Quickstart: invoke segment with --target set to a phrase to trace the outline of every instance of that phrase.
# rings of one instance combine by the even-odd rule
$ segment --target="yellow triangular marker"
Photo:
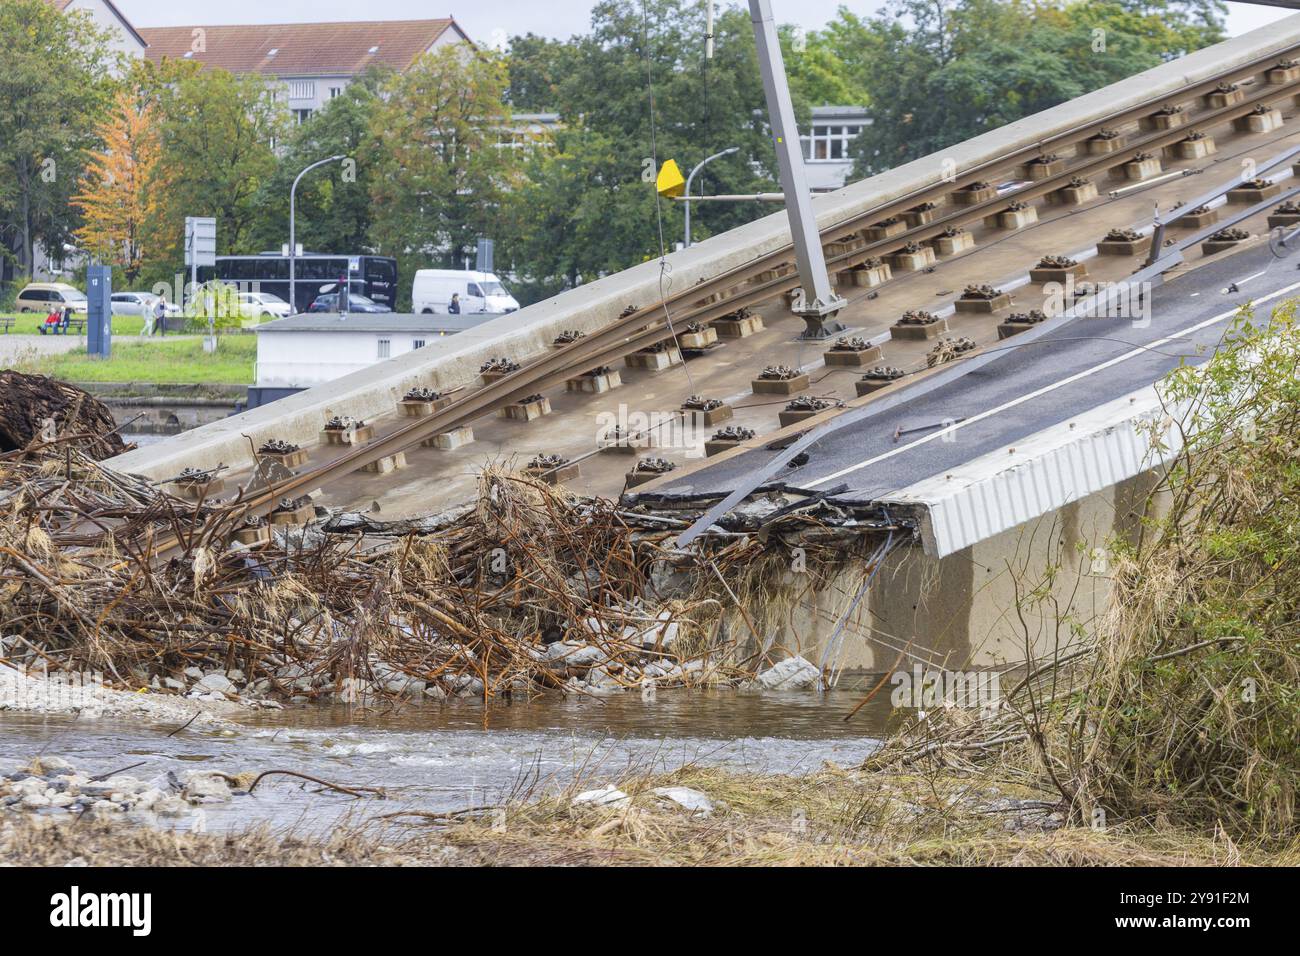
[[[685,188],[685,180],[679,168],[673,159],[668,159],[663,163],[656,180],[656,185],[659,196],[674,197],[683,195]]]

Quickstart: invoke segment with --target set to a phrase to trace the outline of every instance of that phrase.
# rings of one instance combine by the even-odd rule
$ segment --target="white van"
[[[458,294],[461,314],[502,314],[519,310],[519,304],[493,273],[465,270],[423,269],[415,273],[412,291],[412,308],[415,313],[448,314],[452,294]]]

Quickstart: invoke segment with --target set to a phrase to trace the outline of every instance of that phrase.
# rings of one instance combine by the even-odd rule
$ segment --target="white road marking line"
[[[996,407],[969,417],[946,428],[923,437],[909,444],[847,467],[804,485],[808,488],[814,488],[917,447],[955,432],[959,429],[986,419],[1103,370],[1209,327],[1235,315],[1239,311],[1238,307],[1221,313],[1198,324],[1097,365],[1040,388]],[[1299,281],[1253,301],[1256,305],[1265,303],[1300,288]]]

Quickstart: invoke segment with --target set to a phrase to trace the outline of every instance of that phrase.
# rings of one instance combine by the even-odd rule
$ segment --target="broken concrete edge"
[[[844,484],[820,493],[781,481],[757,487],[746,500],[721,519],[716,526],[729,533],[762,533],[786,515],[814,513],[825,527],[855,531],[908,531],[927,555],[941,559],[1060,508],[1167,464],[1181,452],[1180,409],[1170,407],[1153,384],[1015,441],[1014,448],[994,451],[896,492],[878,497],[854,497]],[[645,513],[648,519],[680,514],[682,524],[725,498],[726,491],[625,494],[622,501],[632,514]],[[1043,494],[1029,497],[1011,493],[1011,489],[1035,489]],[[1080,459],[1089,459],[1091,467],[1078,469]]]
[[[321,424],[334,414],[371,419],[390,412],[408,389],[420,385],[443,389],[475,382],[481,362],[497,354],[526,359],[552,351],[554,337],[569,328],[589,333],[610,324],[628,305],[638,305],[650,318],[660,299],[661,265],[653,260],[594,281],[456,335],[441,338],[420,349],[266,405],[121,455],[107,463],[113,469],[156,479],[187,466],[205,468],[220,463],[251,461],[251,447],[273,437],[304,444],[315,442]],[[932,187],[1007,154],[1160,96],[1177,94],[1187,86],[1300,43],[1300,15],[1293,16],[1199,51],[972,139],[813,199],[818,228],[825,230],[861,217],[874,209]],[[710,238],[668,256],[677,292],[790,246],[788,220],[782,211]]]

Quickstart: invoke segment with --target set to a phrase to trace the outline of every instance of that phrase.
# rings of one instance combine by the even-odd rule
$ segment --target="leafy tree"
[[[255,252],[254,232],[264,213],[259,204],[261,186],[276,170],[275,144],[282,141],[288,128],[286,112],[259,76],[236,76],[221,69],[204,69],[192,62],[170,62],[161,69],[141,74],[154,84],[148,94],[157,98],[160,136],[166,162],[158,164],[150,185],[157,195],[156,213],[145,238],[159,254],[146,271],[149,278],[169,278],[184,267],[183,226],[185,216],[214,216],[217,221],[218,254]]]
[[[1160,60],[1221,38],[1222,23],[1215,15],[1221,4],[1196,0],[1119,0],[1039,6],[1001,0],[894,0],[883,14],[852,26],[869,32],[877,54],[864,65],[864,85],[870,90],[873,121],[853,144],[856,174],[867,175],[933,152],[1157,65]],[[841,13],[842,29],[849,29],[846,16]]]
[[[474,252],[478,238],[495,235],[501,220],[501,200],[518,181],[515,151],[500,145],[511,124],[503,100],[508,81],[504,61],[491,54],[449,45],[426,54],[404,73],[394,75],[382,86],[383,96],[371,119],[376,158],[369,187],[375,216],[370,236],[378,252],[398,257],[402,275],[434,262],[459,268]]]
[[[347,157],[343,162],[322,167],[300,180],[296,195],[296,238],[306,249],[347,254],[368,250],[374,209],[371,194],[374,176],[376,145],[371,129],[372,117],[380,105],[378,93],[388,74],[374,67],[356,79],[293,132],[272,176],[263,183],[258,203],[262,213],[255,230],[255,245],[261,249],[277,249],[288,239],[289,193],[295,177],[308,165],[335,154]]]
[[[537,150],[527,167],[529,186],[511,197],[515,227],[504,238],[504,257],[541,289],[569,287],[659,254],[660,239],[669,250],[683,233],[681,204],[657,201],[654,185],[655,164],[673,157],[686,171],[708,155],[735,145],[739,152],[711,163],[692,185],[700,193],[751,193],[772,190],[777,177],[749,15],[736,8],[723,9],[715,20],[715,57],[704,58],[705,11],[702,4],[680,0],[649,0],[645,7],[631,0],[604,0],[593,9],[591,33],[569,40],[563,52],[536,38],[517,38],[511,47],[511,101],[558,112],[564,128],[556,134],[554,151]],[[693,238],[698,240],[772,211],[757,204],[699,204],[692,211]],[[798,99],[797,113],[808,113]]]
[[[1078,27],[1104,30],[1108,34],[1116,33],[1141,40],[1163,59],[1171,59],[1223,40],[1227,7],[1219,0],[1091,0],[1091,2],[1070,2],[1059,8],[1059,13],[1066,22],[1065,28]],[[1053,22],[1055,10],[1048,8],[1039,13],[1043,22]]]
[[[577,47],[572,43],[538,36],[532,33],[513,38],[510,45],[510,55],[507,62],[509,79],[508,98],[511,109],[522,112],[546,112],[557,108],[560,102],[560,85],[575,65]]]
[[[101,260],[120,267],[128,283],[133,284],[140,274],[146,254],[144,233],[153,215],[156,196],[150,186],[161,155],[160,141],[153,104],[139,91],[125,86],[116,95],[111,113],[97,130],[104,148],[90,155],[82,182],[82,191],[71,201],[82,213],[83,223],[75,234],[82,248]]]
[[[87,13],[62,14],[45,0],[5,0],[0,5],[0,245],[21,271],[30,274],[35,243],[56,251],[69,241],[76,222],[70,199],[80,180],[86,153],[95,146],[95,118],[107,99],[109,88],[107,35],[96,27]]]

